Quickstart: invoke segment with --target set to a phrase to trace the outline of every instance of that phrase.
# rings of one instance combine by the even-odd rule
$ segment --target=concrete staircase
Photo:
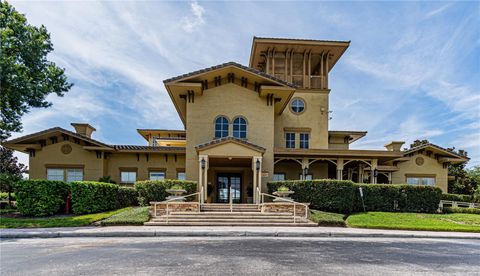
[[[234,204],[231,212],[229,204],[203,204],[200,212],[172,212],[167,220],[166,216],[153,217],[150,221],[144,224],[148,226],[316,226],[318,225],[306,219],[297,216],[295,224],[292,213],[261,213],[259,205],[251,204]]]

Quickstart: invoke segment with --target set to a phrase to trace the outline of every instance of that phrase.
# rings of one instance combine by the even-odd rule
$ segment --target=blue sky
[[[93,138],[112,144],[146,144],[143,138],[135,132],[137,128],[157,128],[184,129],[161,81],[167,78],[229,61],[235,61],[247,66],[253,36],[339,40],[351,40],[351,46],[330,73],[330,107],[333,111],[330,130],[367,130],[368,135],[351,146],[357,149],[382,149],[384,144],[392,140],[404,140],[408,144],[417,138],[426,139],[441,146],[466,149],[472,159],[469,166],[480,165],[480,2],[212,2],[155,2],[151,1],[133,2],[106,2],[76,1],[72,2],[12,1],[13,5],[34,25],[44,24],[51,34],[55,50],[49,58],[65,69],[69,78],[75,85],[65,97],[48,96],[54,106],[48,109],[35,109],[23,117],[24,133],[15,133],[15,137],[55,126],[71,129],[70,122],[88,122],[97,128]],[[26,155],[19,155],[22,161],[27,160]]]

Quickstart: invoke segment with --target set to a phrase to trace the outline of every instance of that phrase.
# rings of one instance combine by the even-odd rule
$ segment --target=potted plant
[[[166,198],[167,200],[174,199],[173,201],[185,201],[185,198],[181,198],[181,197],[186,191],[182,186],[178,184],[175,184],[168,189],[166,189],[166,193],[167,191],[171,195]]]
[[[284,199],[291,200],[291,198],[289,196],[295,192],[293,191],[292,191],[287,187],[282,185],[282,186],[279,187],[276,192],[272,193],[276,196],[280,197],[281,198],[277,198],[273,201],[281,201]]]

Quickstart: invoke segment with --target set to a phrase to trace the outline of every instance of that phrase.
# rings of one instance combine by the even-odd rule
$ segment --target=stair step
[[[291,216],[216,216],[218,215],[212,216],[195,216],[179,215],[181,216],[175,215],[170,215],[170,218],[183,219],[261,219],[265,220],[270,219],[293,219],[293,217]],[[152,219],[161,219],[167,217],[165,216],[159,216]],[[297,219],[299,218],[298,216]]]
[[[234,215],[241,216],[243,215],[252,216],[294,216],[290,213],[267,213],[257,212],[259,213],[251,212],[232,212],[228,211],[222,212],[217,211],[213,212],[170,212],[170,215],[189,215],[202,216],[221,215],[230,216]]]
[[[173,218],[169,218],[168,221],[171,222],[223,222],[228,223],[226,222],[239,223],[255,223],[291,223],[293,222],[293,218],[289,219],[266,219],[268,220],[262,219],[207,219],[203,218],[199,219],[195,219]],[[168,220],[165,218],[163,219],[153,219],[152,222],[165,222]],[[304,220],[298,219],[297,222],[306,222],[308,221]]]
[[[147,222],[143,225],[150,226],[275,226],[279,227],[286,226],[293,227],[291,226],[298,227],[314,227],[319,226],[315,223],[311,222],[302,222],[294,223],[292,222],[288,223],[280,222],[276,223],[260,222],[169,222],[168,224],[165,222]]]

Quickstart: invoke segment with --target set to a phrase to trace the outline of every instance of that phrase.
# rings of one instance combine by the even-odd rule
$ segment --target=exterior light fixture
[[[304,178],[305,181],[306,179],[307,174],[308,176],[308,168],[305,167],[303,170]]]
[[[256,170],[259,171],[260,169],[260,164],[261,166],[260,162],[261,164],[260,160],[257,159],[256,164]]]
[[[378,170],[376,169],[374,169],[373,174],[374,177],[377,177],[378,175]]]
[[[206,162],[204,158],[202,158],[201,162],[201,166],[202,170],[204,170],[206,165]]]

